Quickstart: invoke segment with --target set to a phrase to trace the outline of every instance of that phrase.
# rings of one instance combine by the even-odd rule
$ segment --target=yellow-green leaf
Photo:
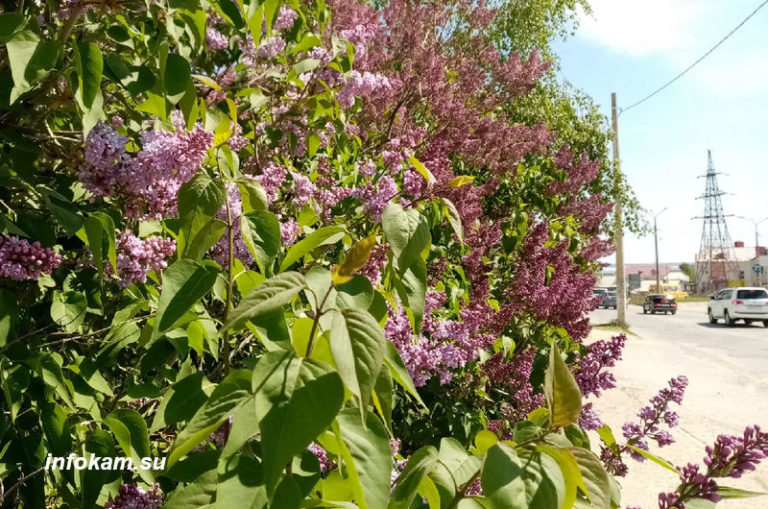
[[[372,235],[357,242],[347,253],[343,262],[339,265],[334,266],[332,272],[332,279],[335,284],[342,284],[350,281],[355,274],[367,263],[373,248],[376,244],[376,236]]]
[[[576,423],[581,412],[582,398],[579,388],[571,372],[562,358],[557,345],[553,341],[551,350],[549,365],[545,378],[545,393],[550,411],[550,426],[555,427],[564,427]]]

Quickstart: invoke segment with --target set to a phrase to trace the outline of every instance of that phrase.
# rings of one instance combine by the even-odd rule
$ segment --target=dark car
[[[605,309],[610,308],[617,309],[617,296],[616,292],[606,292],[603,296],[601,307]]]
[[[653,314],[664,312],[664,314],[670,313],[674,315],[677,310],[677,304],[673,296],[661,294],[651,294],[647,296],[643,305],[643,313],[646,314],[650,313]]]
[[[593,289],[593,297],[596,301],[596,303],[597,307],[601,307],[606,292],[603,290],[599,290],[595,289],[594,291]]]

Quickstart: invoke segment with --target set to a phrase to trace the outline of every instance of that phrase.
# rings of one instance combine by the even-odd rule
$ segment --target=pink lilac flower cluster
[[[759,426],[752,426],[745,429],[742,436],[735,436],[719,435],[713,446],[707,446],[705,450],[707,455],[703,460],[707,467],[706,472],[700,472],[698,465],[688,463],[684,468],[679,468],[681,485],[674,493],[659,493],[659,509],[685,509],[685,501],[694,498],[701,498],[715,502],[721,501],[721,497],[718,491],[719,487],[715,479],[723,477],[739,478],[746,472],[753,471],[760,462],[768,457],[768,433],[762,432]]]
[[[227,198],[229,203],[229,214],[232,222],[231,227],[233,234],[233,258],[240,260],[246,267],[253,263],[254,259],[244,240],[240,226],[242,211],[241,193],[237,184],[230,182],[228,186]],[[224,235],[217,241],[211,249],[211,255],[221,266],[229,266],[229,227]],[[227,207],[225,203],[219,210],[215,216],[227,223],[228,221]]]
[[[560,209],[560,213],[564,216],[573,215],[579,222],[579,228],[584,232],[592,232],[598,229],[613,208],[613,203],[609,202],[603,202],[603,197],[598,193],[581,200],[573,199]]]
[[[275,57],[285,49],[286,43],[281,37],[273,36],[262,41],[262,42],[255,52],[255,57],[269,60]]]
[[[222,22],[221,18],[218,14],[208,15],[205,39],[207,47],[212,51],[216,51],[226,49],[229,44],[228,38],[217,29],[216,25]]]
[[[206,131],[198,124],[190,131],[184,130],[180,112],[174,112],[172,118],[174,125],[182,128],[174,132],[149,131],[141,134],[142,149],[134,154],[128,154],[125,145],[129,139],[116,132],[114,128],[101,123],[91,130],[86,140],[85,163],[81,169],[79,177],[84,186],[96,196],[111,196],[118,193],[125,197],[125,214],[131,218],[161,218],[176,215],[176,196],[181,185],[192,178],[203,162],[213,142],[213,134]]]
[[[668,388],[661,389],[658,394],[649,399],[651,404],[644,407],[637,414],[641,422],[626,422],[622,427],[622,434],[627,441],[625,445],[619,449],[617,454],[615,450],[602,446],[601,457],[608,471],[618,476],[625,475],[627,470],[621,459],[621,452],[628,452],[633,459],[640,462],[644,461],[645,457],[631,449],[630,445],[643,450],[648,450],[648,443],[646,439],[654,440],[660,448],[674,443],[674,439],[668,431],[660,429],[662,421],[670,428],[677,427],[679,419],[677,413],[669,409],[671,402],[681,404],[688,381],[685,376],[679,376],[668,381]]]
[[[122,484],[118,490],[118,496],[106,503],[104,509],[159,509],[163,504],[164,496],[158,484],[154,484],[151,490],[147,491],[135,484]]]
[[[60,265],[62,257],[49,248],[44,248],[36,241],[30,244],[28,240],[13,236],[7,236],[0,235],[0,278],[5,278],[20,281],[28,279],[37,279],[44,273],[50,273]]]
[[[602,420],[598,413],[593,408],[593,403],[590,402],[583,405],[578,421],[581,428],[585,430],[597,430],[603,426]]]
[[[337,466],[335,462],[329,459],[326,451],[319,445],[314,442],[308,446],[308,450],[314,454],[318,459],[322,473],[326,473],[336,468]]]
[[[250,141],[246,137],[242,136],[242,127],[239,123],[231,122],[231,128],[233,132],[231,136],[226,143],[236,152],[240,151],[249,145]]]
[[[281,243],[285,246],[289,246],[293,245],[301,234],[301,228],[297,221],[293,218],[289,218],[280,224]]]
[[[485,390],[488,394],[492,393],[492,385],[501,386],[510,397],[506,398],[506,402],[512,405],[505,413],[504,417],[513,425],[527,417],[530,412],[542,406],[545,398],[543,394],[536,394],[530,380],[537,351],[532,346],[522,351],[516,353],[507,359],[503,352],[496,353],[483,364],[481,370],[487,378]]]
[[[397,348],[413,379],[416,386],[423,386],[432,376],[437,376],[442,385],[451,381],[454,369],[463,367],[466,363],[477,359],[481,351],[487,348],[494,341],[494,336],[480,332],[488,321],[488,311],[480,304],[473,304],[461,310],[459,320],[442,320],[432,316],[434,311],[439,309],[445,300],[445,294],[438,292],[427,292],[421,333],[414,343],[412,327],[405,311],[388,306],[388,318],[385,328],[385,335]]]
[[[286,6],[281,6],[278,16],[273,26],[274,30],[280,30],[289,29],[293,27],[294,23],[298,16],[297,12],[290,8]]]
[[[362,275],[368,279],[374,288],[378,287],[381,282],[382,273],[388,261],[387,253],[390,249],[389,243],[375,245],[371,252],[367,262],[359,272]]]
[[[574,155],[570,150],[568,146],[563,146],[556,154],[553,159],[553,162],[557,168],[566,171],[567,176],[564,181],[555,181],[549,184],[547,191],[549,195],[558,194],[568,194],[576,192],[594,180],[599,170],[600,164],[599,160],[592,161],[586,154],[583,154],[577,163],[573,164]]]
[[[615,367],[617,362],[622,359],[622,354],[627,338],[625,334],[620,334],[609,339],[596,341],[587,347],[588,352],[579,359],[574,372],[574,376],[584,397],[592,395],[600,397],[601,391],[611,389],[616,386],[616,380],[613,374],[603,369]]]
[[[351,196],[362,199],[364,202],[363,209],[365,213],[369,214],[376,223],[381,222],[381,216],[384,210],[391,200],[398,192],[398,188],[396,183],[392,177],[388,176],[383,176],[375,184],[368,182],[352,192]]]
[[[226,69],[222,70],[215,75],[212,79],[221,87],[220,91],[214,88],[204,87],[203,90],[206,93],[205,98],[207,106],[211,106],[225,99],[226,97],[226,90],[237,80],[237,75],[234,69],[234,66],[231,66]]]
[[[173,239],[166,239],[156,236],[141,239],[134,235],[130,230],[126,230],[117,236],[117,275],[123,285],[127,286],[137,282],[145,283],[148,273],[152,270],[158,271],[167,267],[166,258],[173,256],[177,246]]]
[[[349,73],[345,84],[341,91],[337,94],[337,99],[340,105],[346,109],[350,108],[354,105],[355,97],[380,100],[385,97],[392,95],[396,90],[397,83],[386,76],[382,74],[367,72],[368,71],[361,72],[354,70]]]
[[[287,172],[286,167],[272,163],[271,163],[265,168],[264,168],[261,174],[254,177],[264,190],[269,204],[274,203],[278,200],[278,191],[282,186],[286,178]]]
[[[401,442],[399,439],[392,438],[390,441],[390,448],[393,460],[393,465],[391,473],[391,485],[394,490],[394,486],[398,478],[407,464],[408,460],[406,459],[398,459],[397,457],[400,451]]]
[[[523,250],[519,257],[514,280],[511,287],[507,292],[512,307],[511,312],[529,312],[539,320],[552,325],[565,328],[575,340],[580,341],[588,335],[590,329],[587,313],[596,307],[596,302],[591,297],[596,280],[593,272],[584,270],[574,262],[567,250],[567,243],[563,242],[551,247],[546,246],[549,228],[547,223],[539,223],[526,237]]]

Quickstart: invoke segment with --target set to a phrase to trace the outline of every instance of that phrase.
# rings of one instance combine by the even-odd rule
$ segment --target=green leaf
[[[212,218],[199,229],[191,240],[184,245],[184,250],[183,257],[193,260],[200,261],[214,244],[219,241],[227,230],[226,222],[216,218]],[[192,229],[196,230],[194,224]]]
[[[66,292],[54,291],[53,299],[50,312],[53,320],[68,332],[74,332],[78,330],[85,317],[87,305],[87,300],[84,294],[77,291],[71,290]]]
[[[482,430],[476,434],[474,441],[475,447],[480,455],[486,454],[488,450],[499,442],[498,436],[494,433],[488,430]]]
[[[371,394],[382,365],[386,340],[383,330],[373,317],[365,310],[347,308],[341,311],[334,311],[330,334],[330,347],[341,378],[347,388],[360,399],[360,411],[364,414],[368,406]]]
[[[322,245],[335,243],[343,237],[346,233],[345,229],[340,226],[326,226],[312,232],[307,237],[293,245],[288,251],[280,266],[280,271],[284,271],[300,259],[318,247]]]
[[[57,41],[41,41],[35,32],[28,30],[17,30],[6,43],[7,53],[14,84],[9,100],[12,105],[22,94],[30,90],[53,69],[58,58],[59,45]]]
[[[93,508],[96,504],[103,486],[114,473],[102,470],[92,470],[88,469],[83,472],[81,491],[82,508]],[[98,429],[88,436],[85,442],[85,451],[90,454],[86,456],[90,459],[90,455],[100,457],[115,457],[115,453],[114,442],[109,433],[104,430]]]
[[[107,260],[111,263],[112,267],[117,267],[116,254],[116,244],[115,225],[113,219],[105,213],[101,212],[92,212],[89,216],[97,219],[101,222],[107,242]]]
[[[581,448],[573,447],[564,450],[569,451],[576,460],[584,485],[583,489],[588,497],[592,505],[595,509],[611,509],[611,487],[608,473],[605,471],[599,459],[591,451]]]
[[[63,226],[70,235],[75,235],[79,231],[83,224],[84,219],[82,214],[78,208],[69,200],[55,192],[49,191],[45,193],[45,204],[59,224]]]
[[[670,471],[675,473],[678,476],[680,472],[675,468],[673,464],[649,452],[629,444],[626,444],[628,448]]]
[[[521,463],[523,467],[523,477],[526,488],[526,500],[529,507],[562,507],[565,496],[565,482],[562,471],[556,461],[549,455],[523,449],[525,450],[520,451]]]
[[[264,190],[258,182],[251,178],[243,177],[236,181],[240,191],[243,211],[244,215],[254,211],[266,210],[268,206],[267,196]]]
[[[114,434],[117,441],[120,446],[127,455],[133,459],[134,465],[139,465],[141,458],[149,457],[151,453],[147,427],[143,418],[134,410],[124,408],[113,411],[105,418],[104,422]],[[138,472],[144,481],[150,483],[154,481],[154,477],[150,471],[139,469]]]
[[[152,338],[158,338],[166,331],[172,328],[181,317],[199,300],[211,290],[218,274],[218,270],[213,265],[205,265],[185,259],[179,259],[163,272],[163,285],[158,303],[157,314]]]
[[[218,475],[216,469],[211,469],[187,486],[173,490],[162,506],[163,509],[187,509],[191,508],[206,509],[215,509],[217,505],[208,505],[213,503],[217,494]]]
[[[0,289],[0,347],[5,346],[14,332],[19,316],[19,309],[16,295],[10,291],[5,289]]]
[[[251,391],[250,374],[246,371],[240,370],[231,372],[216,388],[206,402],[195,414],[184,429],[179,433],[170,451],[167,468],[171,467],[182,457],[203,441],[232,415],[238,407],[251,399]]]
[[[248,321],[275,311],[280,310],[292,300],[306,285],[305,277],[301,273],[291,271],[279,274],[265,281],[249,293],[230,314],[228,320],[224,325],[224,329],[238,330],[244,326]]]
[[[55,403],[48,402],[40,407],[40,419],[45,436],[49,446],[49,451],[56,456],[66,456],[70,451],[72,443],[70,434],[71,430],[67,420],[67,416],[63,409]]]
[[[103,277],[103,247],[104,229],[101,222],[97,217],[89,216],[84,219],[84,226],[89,248],[93,257],[94,263],[98,271],[100,279]]]
[[[724,486],[718,486],[718,494],[724,499],[735,499],[748,498],[767,495],[763,492],[758,492],[745,490],[741,489]]]
[[[418,402],[424,407],[424,404],[401,357],[394,344],[390,341],[385,341],[384,362],[389,368],[393,378],[396,381]]]
[[[420,332],[422,326],[427,286],[427,273],[425,261],[419,257],[402,273],[395,280],[395,284],[398,294],[410,320],[412,328],[417,336]]]
[[[550,426],[555,427],[564,427],[577,422],[581,411],[582,397],[578,385],[568,367],[563,360],[556,343],[552,341],[549,364],[545,377],[545,393],[550,414]]]
[[[306,358],[300,359],[287,352],[270,352],[264,356],[254,370],[253,379],[253,389],[255,393],[255,408],[260,417],[261,444],[266,486],[269,494],[273,492],[289,459],[302,451],[328,427],[336,416],[344,400],[344,389],[339,375],[326,364]]]
[[[464,238],[463,225],[458,211],[453,203],[446,198],[442,198],[444,209],[444,215],[447,216],[448,220],[458,239],[463,242]]]
[[[307,145],[308,151],[308,157],[312,158],[320,146],[321,142],[321,138],[315,133],[311,133],[308,137]]]
[[[403,273],[417,261],[421,258],[421,254],[430,242],[430,235],[429,228],[426,218],[416,209],[410,209],[404,210],[399,204],[389,204],[382,214],[382,228],[395,256],[395,261],[399,272]]]
[[[92,43],[84,43],[78,45],[76,62],[77,66],[79,93],[81,97],[84,107],[89,110],[93,105],[95,97],[99,91],[103,73],[103,61],[101,51],[98,46]]]
[[[578,488],[587,494],[587,490],[578,463],[573,453],[567,449],[560,449],[547,445],[541,444],[536,447],[538,451],[546,453],[557,462],[561,470],[565,484],[565,494],[563,502],[559,509],[568,509],[572,508],[577,499]]]
[[[240,222],[242,236],[246,245],[253,256],[257,261],[263,273],[270,274],[272,267],[272,262],[278,254],[281,244],[280,226],[279,221],[274,214],[266,210],[254,210],[242,216]]]
[[[526,497],[526,487],[523,475],[523,471],[520,460],[514,449],[503,443],[498,443],[488,450],[482,469],[481,478],[482,490],[492,509],[528,509]]]
[[[437,449],[432,446],[426,446],[421,448],[412,454],[403,470],[396,480],[388,508],[389,509],[408,509],[416,495],[420,483],[434,468],[439,458]]]
[[[375,234],[367,237],[357,242],[346,252],[342,263],[334,266],[332,270],[332,279],[335,284],[342,284],[350,281],[357,272],[365,266],[376,243],[376,237]]]
[[[3,44],[7,42],[19,31],[25,26],[26,20],[22,14],[14,12],[7,12],[3,13],[0,13],[0,44]]]
[[[302,60],[295,64],[292,69],[298,75],[311,71],[317,68],[321,64],[321,60],[310,58]]]
[[[340,439],[341,455],[344,460],[348,475],[352,483],[356,502],[360,509],[373,509],[386,507],[389,496],[392,458],[388,435],[380,420],[373,414],[368,412],[364,424],[357,409],[348,407],[339,414],[334,425],[334,430]]]
[[[166,98],[173,104],[178,103],[186,93],[191,77],[191,72],[189,63],[185,58],[180,55],[171,53],[167,56],[164,75],[164,82],[166,94]]]
[[[235,456],[224,462],[220,462],[218,468],[218,483],[216,489],[216,503],[215,507],[220,508],[262,508],[267,507],[269,500],[264,483],[263,466],[255,459],[245,456]]]
[[[322,39],[316,35],[310,33],[306,33],[300,41],[291,49],[290,53],[293,54],[301,52],[306,51],[322,44]]]
[[[202,372],[197,372],[183,378],[172,385],[166,393],[157,409],[151,427],[153,431],[184,421],[189,421],[209,398],[203,387],[209,383]]]

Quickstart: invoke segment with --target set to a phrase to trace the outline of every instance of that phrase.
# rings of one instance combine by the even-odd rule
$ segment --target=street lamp
[[[657,293],[662,293],[662,290],[660,284],[659,257],[658,252],[658,246],[657,223],[657,217],[667,209],[667,207],[665,207],[653,216],[654,226],[654,236],[655,256],[656,278],[656,287]]]
[[[768,220],[768,217],[758,220],[751,218],[743,216],[734,216],[737,218],[747,220],[753,223],[755,230],[755,258],[759,257],[759,252],[758,248],[759,244],[759,240],[758,225],[764,221]]]

